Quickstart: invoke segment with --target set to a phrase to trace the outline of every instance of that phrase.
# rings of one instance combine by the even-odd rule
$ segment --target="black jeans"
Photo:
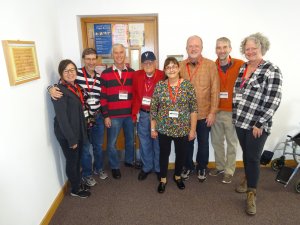
[[[58,141],[62,149],[64,155],[66,159],[66,174],[71,184],[71,192],[75,193],[79,191],[81,179],[80,172],[80,161],[82,150],[82,143],[79,143],[76,149],[74,149],[70,148],[68,143],[66,139],[59,139]]]
[[[262,134],[259,138],[254,138],[253,134],[253,130],[248,130],[236,127],[236,130],[239,142],[243,152],[243,160],[245,173],[247,181],[247,184],[248,188],[256,188],[258,183],[260,171],[260,159],[265,143],[267,139],[268,135],[264,130]]]
[[[175,174],[176,176],[180,176],[186,157],[186,147],[188,143],[188,136],[180,137],[172,137],[159,133],[158,136],[159,140],[160,152],[160,174],[162,178],[166,178],[167,177],[167,173],[169,161],[169,157],[171,150],[171,145],[172,141],[174,141],[175,149]]]

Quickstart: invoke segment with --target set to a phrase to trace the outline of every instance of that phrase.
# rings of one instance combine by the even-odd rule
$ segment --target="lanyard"
[[[200,67],[200,63],[197,64],[197,66],[191,76],[190,71],[190,69],[188,65],[188,64],[187,62],[186,66],[190,80],[191,82],[199,67]]]
[[[245,84],[248,79],[245,79],[246,74],[248,69],[248,66],[246,66],[246,67],[243,74],[242,79],[242,81],[240,86],[241,90],[243,88]]]
[[[93,86],[92,87],[90,90],[89,84],[87,78],[86,71],[84,67],[82,69],[85,79],[89,94],[91,91],[91,90],[92,89],[93,89],[95,84],[97,80],[97,73],[95,73],[95,78],[94,79]]]
[[[117,73],[113,70],[113,72],[119,84],[120,84],[122,88],[122,90],[126,82],[128,74],[128,69],[127,71],[123,82],[122,84],[120,78],[119,74],[115,74]]]
[[[228,70],[228,68],[225,73],[223,71],[221,68],[219,60],[218,59],[218,64],[217,62],[218,68],[219,76],[221,79],[221,81],[226,89],[227,85],[227,81],[228,75],[227,76]],[[231,62],[231,58],[229,55],[228,64],[227,63],[229,69],[229,67]]]
[[[145,94],[147,95],[148,93],[154,85],[156,76],[156,73],[157,75],[156,70],[153,76],[149,78],[149,82],[147,82],[147,75],[144,76],[146,76],[145,83]]]
[[[84,101],[82,92],[79,86],[77,85],[79,84],[75,84],[75,86],[73,86],[69,84],[64,84],[68,86],[66,87],[77,96],[78,96],[80,100],[82,105],[84,106]]]
[[[169,80],[168,81],[168,85],[169,95],[172,102],[174,104],[176,101],[177,96],[179,91],[180,83],[180,79],[179,77],[177,85],[175,89],[175,94],[173,97],[172,90],[172,89],[170,85]]]
[[[245,78],[245,77],[247,73],[248,68],[248,64],[246,64],[246,67],[243,74],[242,78],[242,82],[240,86],[241,90],[243,88],[247,80],[251,77],[253,73],[256,69],[252,72],[250,77],[249,78]],[[257,69],[258,67],[263,61],[263,58],[258,64],[256,67]]]

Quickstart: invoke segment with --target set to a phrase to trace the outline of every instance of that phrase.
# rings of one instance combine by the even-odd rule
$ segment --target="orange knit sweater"
[[[231,58],[231,65],[228,69],[225,76],[223,71],[218,68],[219,75],[220,79],[220,92],[228,92],[228,98],[220,98],[219,105],[219,111],[226,111],[231,112],[232,110],[232,98],[233,88],[236,80],[239,74],[240,67],[244,64],[244,61],[237,59]],[[216,63],[218,67],[218,60],[216,60]]]

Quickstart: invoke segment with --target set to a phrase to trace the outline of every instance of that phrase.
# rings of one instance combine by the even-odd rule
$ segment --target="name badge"
[[[179,114],[179,112],[177,111],[169,111],[169,117],[172,118],[178,118]]]
[[[149,97],[144,96],[142,100],[142,105],[149,106],[150,106],[151,102],[151,98]]]
[[[241,93],[237,93],[236,96],[236,100],[238,101],[242,100],[242,94]]]
[[[119,93],[119,99],[122,100],[127,100],[128,98],[128,91],[124,90],[120,90]]]
[[[94,97],[90,97],[87,99],[87,103],[90,105],[92,105],[96,104],[96,99]]]
[[[84,110],[84,116],[87,117],[89,116],[89,114],[88,110]]]
[[[229,98],[228,97],[228,92],[220,92],[220,96],[219,94],[220,98],[225,99]]]

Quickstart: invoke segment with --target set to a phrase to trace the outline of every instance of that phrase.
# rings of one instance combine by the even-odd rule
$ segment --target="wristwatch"
[[[151,132],[155,132],[156,131],[155,128],[151,128]]]

